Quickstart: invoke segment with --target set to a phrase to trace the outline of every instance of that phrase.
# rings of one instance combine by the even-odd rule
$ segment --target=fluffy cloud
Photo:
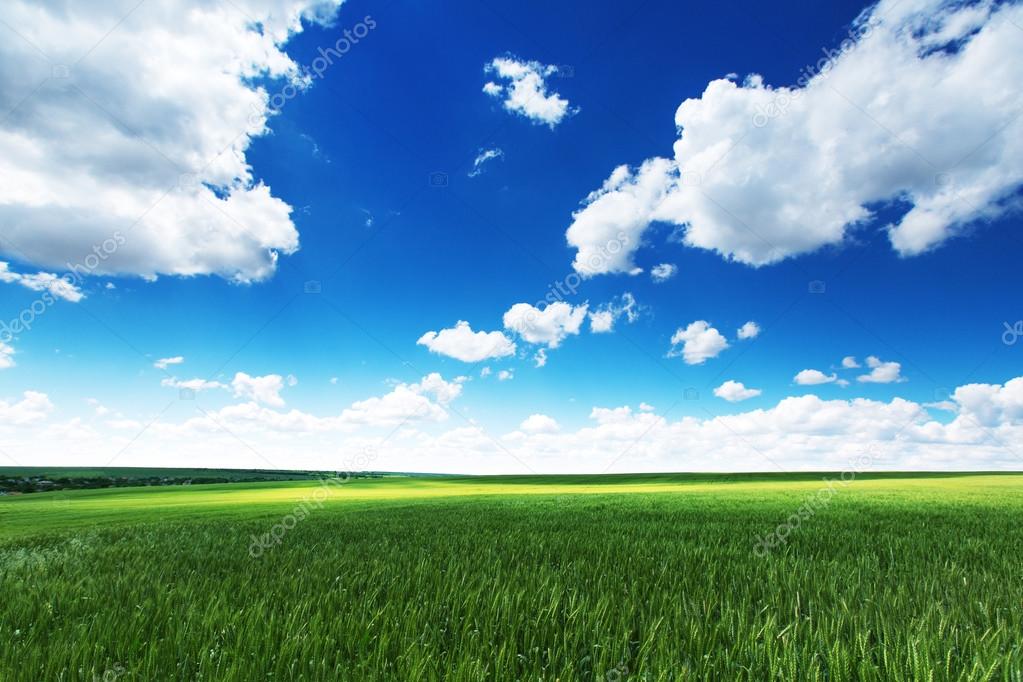
[[[688,246],[715,251],[728,259],[759,266],[842,242],[848,231],[874,218],[874,207],[898,200],[911,208],[887,229],[891,244],[900,255],[909,256],[929,250],[978,221],[993,218],[1013,204],[1010,197],[1023,180],[1023,91],[1017,85],[1023,77],[1023,61],[1016,58],[1023,7],[1020,3],[884,0],[853,22],[852,38],[831,51],[795,87],[770,87],[756,74],[739,84],[728,78],[710,82],[701,97],[683,101],[674,118],[680,133],[672,159],[652,158],[635,171],[620,166],[573,217],[567,240],[578,249],[575,268],[619,230],[628,237],[621,252],[590,270],[590,274],[627,272],[648,226],[656,220],[679,225],[678,236]]]
[[[526,433],[532,434],[551,433],[555,433],[559,431],[560,427],[556,420],[547,415],[541,414],[532,414],[520,424],[519,430]]]
[[[644,164],[635,175],[626,165],[616,168],[600,189],[589,194],[583,208],[573,213],[573,222],[566,233],[568,244],[578,250],[573,263],[574,270],[585,277],[612,273],[634,274],[638,273],[633,257],[651,220],[651,208],[663,201],[674,165],[665,159],[652,159]]]
[[[743,383],[732,380],[728,380],[713,390],[714,395],[730,402],[737,402],[749,399],[758,396],[763,392],[759,389],[747,388]]]
[[[37,292],[49,292],[52,296],[71,302],[79,302],[84,296],[79,287],[74,284],[70,279],[64,279],[52,273],[42,272],[31,274],[16,273],[10,270],[7,262],[0,261],[0,282],[16,284]],[[0,213],[3,209],[2,204],[0,204]]]
[[[514,355],[517,346],[501,332],[473,332],[468,322],[459,320],[453,328],[443,329],[439,332],[429,331],[417,340],[417,344],[426,346],[430,351],[466,362],[473,363],[487,359],[504,357]]]
[[[596,309],[589,313],[591,333],[607,333],[613,331],[615,322],[622,316],[631,324],[639,318],[640,313],[634,297],[631,293],[625,293],[614,299],[609,303]]]
[[[498,372],[497,377],[499,381],[506,381],[514,379],[514,370],[504,369]]]
[[[655,283],[662,283],[674,277],[677,273],[678,269],[676,265],[664,263],[653,266],[650,271],[652,281]]]
[[[16,441],[4,446],[14,458],[27,461],[30,454],[56,464],[83,465],[109,454],[110,448],[134,443],[125,456],[125,464],[252,467],[268,465],[327,470],[372,448],[375,470],[488,473],[524,473],[523,461],[535,472],[550,473],[620,471],[708,471],[1018,470],[1022,454],[1016,444],[1023,441],[1023,376],[1001,384],[973,384],[957,388],[948,402],[952,420],[935,421],[923,405],[899,397],[886,402],[865,399],[825,400],[813,394],[786,398],[770,407],[715,417],[686,416],[672,422],[642,407],[595,407],[590,414],[592,424],[570,431],[528,433],[521,428],[498,439],[477,424],[436,432],[433,423],[444,421],[447,412],[424,394],[422,384],[400,385],[384,398],[361,402],[342,416],[321,417],[294,410],[283,412],[246,402],[179,423],[155,421],[141,438],[135,440],[142,421],[136,419],[132,432],[91,433],[82,423],[40,428],[20,452]],[[362,428],[385,427],[386,438]]]
[[[794,378],[794,382],[799,385],[818,385],[837,382],[838,376],[833,373],[828,375],[816,369],[804,369],[797,373]]]
[[[231,387],[235,397],[248,399],[263,404],[275,407],[280,407],[284,405],[284,401],[279,394],[284,387],[285,381],[281,375],[273,374],[262,376],[251,376],[243,372],[237,372],[231,383]]]
[[[476,177],[482,174],[484,164],[494,159],[502,158],[504,154],[502,149],[498,148],[481,150],[474,160],[473,167],[468,173],[468,177]]]
[[[21,426],[36,423],[45,419],[54,407],[45,393],[30,390],[24,392],[22,400],[15,402],[11,402],[0,400],[0,425],[8,425]]]
[[[757,323],[753,321],[749,321],[737,330],[737,338],[741,340],[751,339],[756,337],[760,334],[761,329]]]
[[[485,73],[493,74],[500,80],[505,81],[503,85],[493,81],[487,82],[482,90],[488,95],[497,98],[503,98],[504,107],[509,111],[523,115],[535,123],[548,125],[552,129],[566,117],[578,110],[569,110],[569,102],[557,93],[549,93],[545,79],[557,73],[558,67],[551,65],[544,65],[535,61],[521,61],[510,57],[493,59],[484,69]]]
[[[158,359],[153,365],[155,368],[163,370],[172,365],[178,365],[184,363],[185,360],[183,356],[175,356],[166,358]]]
[[[541,348],[537,350],[534,356],[534,363],[536,368],[544,367],[547,363],[548,358],[547,353],[545,348]]]
[[[860,368],[860,365],[854,356],[847,356],[842,359],[841,364],[842,368],[847,369],[851,369]]]
[[[13,358],[15,351],[13,347],[1,341],[0,342],[0,369],[4,369],[12,367],[16,365],[16,363]]]
[[[871,373],[857,377],[857,381],[868,383],[892,383],[905,381],[905,378],[901,376],[901,364],[893,361],[885,362],[874,356],[869,356],[866,361],[867,367],[871,368]]]
[[[686,328],[678,328],[671,338],[672,349],[668,352],[668,357],[676,357],[681,356],[687,364],[702,364],[707,360],[715,357],[729,346],[726,338],[706,321],[699,320],[689,324]]]
[[[575,306],[559,301],[540,309],[525,303],[519,303],[512,306],[503,316],[504,327],[516,333],[528,343],[543,344],[552,349],[557,348],[568,335],[578,335],[581,326],[586,317],[588,306],[584,304]]]
[[[219,275],[242,283],[263,279],[274,273],[278,254],[296,251],[300,242],[287,205],[255,177],[245,155],[253,138],[266,132],[270,98],[265,86],[300,90],[310,82],[282,48],[304,21],[329,23],[341,0],[240,0],[230,3],[186,3],[182,0],[114,0],[73,12],[59,4],[12,0],[4,4],[4,21],[18,32],[0,41],[0,61],[8,66],[0,75],[0,105],[8,114],[0,133],[0,216],[9,242],[34,265],[98,274],[168,275]]]
[[[1016,377],[1003,385],[991,384],[969,384],[957,388],[952,397],[962,416],[975,420],[986,427],[994,427],[1002,423],[1023,423],[1023,377]]]
[[[462,390],[462,383],[445,381],[439,373],[431,373],[415,384],[399,384],[389,393],[381,397],[375,397],[353,403],[351,407],[344,410],[339,419],[340,423],[347,426],[357,425],[366,426],[395,426],[418,421],[445,421],[448,417],[447,411],[443,407],[459,396]]]

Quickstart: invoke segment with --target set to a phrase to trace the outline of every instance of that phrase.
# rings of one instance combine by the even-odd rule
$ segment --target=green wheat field
[[[1023,474],[866,474],[827,487],[828,474],[523,477],[388,477],[326,482],[311,479],[34,492],[0,497],[0,681],[132,680],[501,680],[532,682],[591,680],[1022,680],[1023,670]]]

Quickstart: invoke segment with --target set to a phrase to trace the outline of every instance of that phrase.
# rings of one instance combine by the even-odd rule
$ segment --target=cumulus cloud
[[[576,306],[560,301],[549,304],[541,309],[526,303],[519,303],[512,306],[503,316],[503,324],[506,329],[513,331],[529,343],[546,345],[550,349],[557,348],[568,335],[578,335],[581,326],[586,317],[588,306],[584,304]]]
[[[484,166],[487,162],[504,156],[503,150],[499,148],[481,150],[473,162],[473,167],[468,173],[468,177],[476,177],[483,173]]]
[[[162,370],[172,365],[178,365],[184,363],[185,359],[183,356],[175,356],[171,357],[159,359],[152,365],[156,368]]]
[[[493,75],[504,84],[489,80],[482,90],[489,96],[503,99],[504,106],[508,111],[522,115],[529,119],[534,123],[547,125],[552,129],[566,117],[578,111],[569,108],[569,102],[555,92],[549,93],[545,79],[558,73],[558,67],[551,65],[544,65],[535,61],[523,61],[510,57],[500,57],[494,59],[484,67],[484,72]]]
[[[97,274],[127,274],[153,278],[162,274],[187,276],[214,274],[240,282],[260,281],[274,273],[279,253],[291,253],[299,247],[298,234],[290,216],[292,209],[255,176],[245,155],[253,139],[266,132],[271,111],[266,87],[303,89],[310,82],[282,47],[307,22],[330,23],[341,0],[240,0],[230,3],[187,3],[182,0],[117,0],[91,5],[88,11],[69,11],[61,4],[11,0],[4,5],[4,21],[18,32],[0,41],[0,62],[10,66],[0,73],[0,108],[9,113],[0,132],[0,216],[9,242],[34,265]]]
[[[753,321],[749,321],[737,330],[737,338],[741,340],[751,339],[756,337],[760,334],[761,329],[757,323]]]
[[[653,266],[650,271],[652,281],[655,283],[662,283],[672,278],[676,275],[678,270],[677,266],[673,264],[664,263]]]
[[[421,379],[419,383],[409,384],[401,383],[394,387],[392,391],[380,397],[374,397],[354,403],[351,407],[343,410],[339,420],[342,425],[383,426],[393,426],[420,421],[444,421],[449,417],[444,407],[460,395],[462,391],[462,382],[448,382],[438,373],[431,373]]]
[[[473,332],[468,322],[459,320],[454,327],[425,333],[418,339],[417,344],[425,346],[432,352],[454,358],[464,362],[475,363],[486,359],[510,356],[516,352],[516,345],[500,331],[486,332]]]
[[[0,425],[8,425],[19,426],[37,423],[44,420],[54,408],[46,393],[28,390],[23,393],[22,401],[14,402],[0,400]]]
[[[262,376],[252,376],[244,372],[237,372],[231,383],[231,387],[235,397],[248,399],[263,404],[275,407],[284,406],[284,401],[280,394],[284,387],[286,381],[281,375],[273,374]]]
[[[531,434],[555,433],[559,431],[560,427],[556,420],[547,415],[541,414],[532,414],[522,422],[519,428],[520,431]]]
[[[499,381],[506,381],[514,379],[514,370],[505,369],[498,371],[497,377]]]
[[[547,353],[545,348],[539,348],[534,356],[534,363],[536,368],[544,367],[547,363],[548,358]]]
[[[860,368],[861,366],[858,362],[854,356],[847,356],[842,359],[841,364],[842,368],[847,369],[851,369]]]
[[[890,383],[901,382],[906,380],[901,374],[901,364],[893,361],[885,362],[874,356],[869,356],[866,361],[866,366],[872,370],[868,374],[857,377],[858,381],[866,383]]]
[[[672,422],[642,407],[595,407],[590,414],[591,423],[576,430],[528,433],[520,429],[496,439],[476,424],[435,432],[434,422],[444,422],[447,412],[417,385],[400,385],[384,397],[361,402],[341,415],[319,416],[295,410],[273,410],[248,401],[178,423],[156,420],[126,454],[125,461],[138,465],[181,464],[183,456],[190,465],[254,467],[267,464],[236,439],[239,435],[274,462],[299,468],[326,469],[350,457],[364,456],[366,446],[375,448],[374,468],[382,470],[493,473],[520,473],[524,461],[536,472],[551,473],[621,471],[997,470],[1018,470],[1022,455],[1015,443],[1023,442],[1023,376],[1000,384],[972,384],[955,389],[950,400],[951,420],[936,421],[923,405],[898,397],[886,402],[866,399],[825,400],[813,394],[786,398],[769,407],[713,417],[684,416]],[[40,427],[26,449],[56,464],[83,465],[135,437],[142,420],[135,420],[134,432],[90,433],[87,426],[70,422],[58,428]],[[369,430],[375,427],[387,428],[386,442]]]
[[[613,331],[614,325],[618,319],[624,316],[630,324],[639,319],[640,312],[633,295],[627,292],[617,297],[610,302],[593,310],[589,315],[591,333],[607,333]]]
[[[804,369],[797,373],[794,378],[794,382],[799,385],[818,385],[837,382],[838,376],[833,373],[828,375],[817,369]]]
[[[713,390],[714,395],[730,402],[737,402],[745,400],[761,395],[762,391],[758,389],[749,388],[745,387],[743,383],[729,379]]]
[[[81,290],[71,279],[62,278],[52,273],[42,272],[31,274],[24,274],[11,271],[7,262],[0,261],[0,282],[17,284],[33,291],[50,293],[54,297],[73,302],[79,302],[84,296]],[[4,210],[0,203],[0,211]]]
[[[685,328],[678,328],[671,338],[672,349],[668,352],[668,357],[676,357],[681,356],[687,364],[702,364],[707,360],[715,357],[729,346],[727,339],[716,329],[703,319],[691,323]]]
[[[13,358],[15,351],[13,347],[1,341],[0,342],[0,369],[4,369],[12,367],[16,365],[16,363]]]
[[[884,0],[853,22],[853,39],[825,52],[819,64],[790,87],[771,87],[756,73],[740,84],[726,77],[709,83],[701,97],[683,101],[674,118],[680,133],[672,159],[652,158],[635,170],[620,166],[574,215],[566,236],[577,250],[577,270],[589,254],[619,229],[627,235],[626,247],[614,258],[601,263],[589,274],[627,272],[650,224],[658,220],[678,225],[677,237],[688,246],[715,251],[727,259],[758,267],[843,242],[850,231],[874,218],[877,207],[898,202],[909,210],[886,229],[893,248],[904,257],[930,250],[977,222],[992,219],[1013,205],[1012,196],[1023,180],[1023,91],[1017,85],[1023,77],[1023,61],[1016,58],[1023,7],[1020,3]]]
[[[663,201],[674,164],[664,159],[651,159],[634,174],[627,166],[620,166],[613,171],[601,188],[590,193],[584,202],[584,206],[573,214],[573,222],[566,233],[567,244],[578,250],[573,262],[574,270],[586,278],[601,274],[635,274],[639,272],[633,257],[650,222],[651,207]]]

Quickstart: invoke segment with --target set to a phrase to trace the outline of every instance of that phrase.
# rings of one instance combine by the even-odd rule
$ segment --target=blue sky
[[[913,2],[713,6],[660,2],[550,7],[548,3],[315,2],[303,21],[268,2],[254,2],[172,26],[172,53],[165,64],[132,46],[175,1],[133,11],[114,6],[93,17],[65,17],[53,8],[42,22],[17,2],[4,12],[6,57],[25,71],[3,77],[7,161],[0,165],[3,320],[20,319],[46,293],[56,300],[5,340],[0,372],[0,445],[9,463],[215,465],[495,472],[843,468],[853,452],[870,451],[873,468],[1019,468],[1013,443],[1023,418],[1019,344],[1005,344],[1002,334],[1020,318],[1019,109],[1017,77],[1020,4]],[[468,362],[417,340],[462,322],[516,345],[513,353]],[[579,320],[550,331],[509,325],[505,314],[517,304],[533,305],[569,282],[565,309]],[[107,234],[126,232],[126,244],[66,289],[53,283]],[[594,271],[576,254],[600,246],[607,232],[628,236]],[[512,72],[536,79],[542,89],[515,110]],[[353,29],[359,38],[323,69],[315,61]],[[594,334],[592,315],[612,306],[613,328]],[[264,101],[305,77],[278,108]],[[817,370],[823,384],[796,381],[803,370]],[[736,330],[751,320],[760,332],[742,340]],[[654,282],[657,265],[672,266],[673,277]],[[132,78],[134,59],[149,78]],[[689,327],[693,346],[677,339]]]

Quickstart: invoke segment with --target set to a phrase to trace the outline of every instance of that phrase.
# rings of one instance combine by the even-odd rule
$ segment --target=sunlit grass
[[[858,477],[765,558],[753,554],[754,536],[770,532],[822,485],[821,474],[793,478],[668,476],[355,480],[326,488],[323,501],[253,560],[252,539],[266,533],[319,488],[308,481],[31,494],[0,502],[0,680],[78,680],[117,670],[123,679],[559,680],[810,679],[849,680],[1018,680],[1023,666],[1023,475]]]

